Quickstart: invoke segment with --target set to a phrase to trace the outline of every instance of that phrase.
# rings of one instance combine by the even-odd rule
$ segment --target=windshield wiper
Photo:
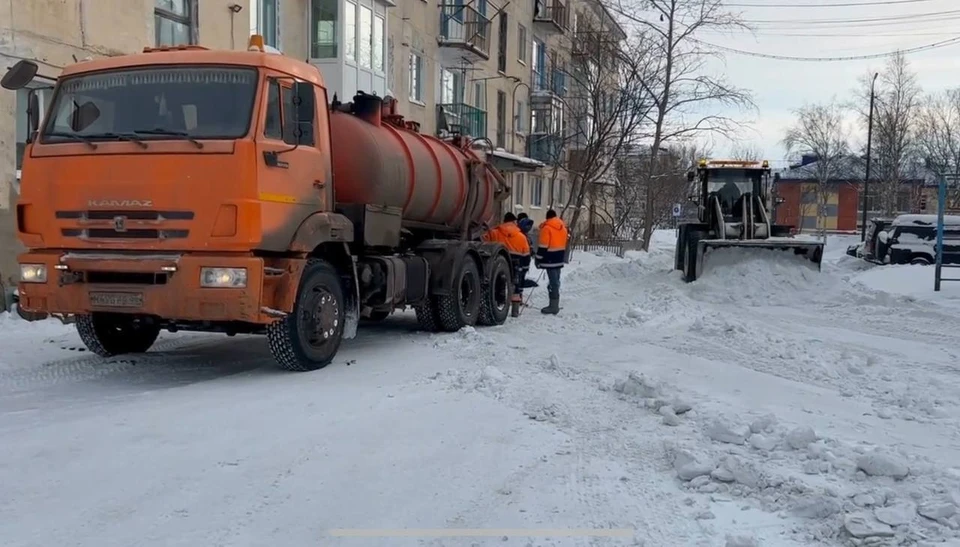
[[[136,143],[142,148],[147,148],[148,146],[144,141],[131,134],[125,133],[121,134],[112,132],[105,132],[103,133],[92,133],[83,135],[84,138],[91,139],[117,139]]]
[[[161,135],[181,137],[189,141],[199,149],[203,148],[204,144],[194,138],[188,133],[183,131],[171,130],[160,128],[156,128],[152,129],[140,129],[132,131],[136,134],[153,135]]]
[[[97,149],[97,144],[91,141],[86,137],[70,133],[60,132],[49,132],[42,135],[45,137],[59,137],[72,139],[72,140],[85,143],[92,149]]]

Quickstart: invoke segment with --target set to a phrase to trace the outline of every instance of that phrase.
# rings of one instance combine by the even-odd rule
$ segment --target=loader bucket
[[[808,261],[820,272],[824,246],[823,242],[801,241],[783,238],[783,239],[745,240],[699,240],[696,267],[696,278],[700,277],[703,272],[704,258],[708,252],[715,249],[732,248],[752,249],[783,252],[802,257]]]

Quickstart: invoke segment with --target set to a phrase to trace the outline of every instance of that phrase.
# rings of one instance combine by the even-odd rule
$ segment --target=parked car
[[[865,241],[849,246],[846,253],[847,255],[863,259],[871,262],[882,263],[877,257],[877,244],[879,234],[885,230],[893,221],[893,219],[887,218],[876,218],[868,220],[865,234]]]
[[[937,215],[906,214],[896,217],[887,229],[877,232],[873,249],[872,261],[884,264],[919,264],[924,265],[936,263],[936,249]],[[944,237],[943,264],[960,264],[960,216],[950,215],[944,217]],[[870,260],[866,251],[863,257]]]

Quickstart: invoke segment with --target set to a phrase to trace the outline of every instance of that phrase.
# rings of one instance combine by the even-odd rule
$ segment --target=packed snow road
[[[304,545],[368,546],[529,545],[763,546],[836,545],[960,545],[960,282],[934,295],[931,267],[873,267],[842,256],[847,240],[833,238],[821,274],[784,261],[711,261],[709,273],[696,283],[684,285],[672,270],[672,233],[659,234],[654,252],[620,258],[578,253],[564,273],[560,317],[540,316],[546,291],[538,288],[525,315],[500,327],[440,335],[417,333],[411,316],[391,318],[344,345],[336,363],[316,373],[293,374],[277,372],[260,338],[169,335],[148,354],[102,361],[85,353],[71,328],[51,322],[29,324],[0,315],[0,544],[5,546]]]

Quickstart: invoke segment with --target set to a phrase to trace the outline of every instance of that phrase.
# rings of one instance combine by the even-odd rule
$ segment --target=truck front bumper
[[[20,265],[44,265],[46,281],[37,283],[21,281],[19,285],[20,305],[25,311],[75,315],[103,312],[149,315],[172,321],[243,322],[267,325],[291,311],[304,261],[293,259],[270,259],[268,265],[263,258],[248,255],[226,254],[118,254],[90,252],[34,251],[19,255]],[[243,287],[216,288],[201,286],[201,268],[229,268],[246,270],[246,282]]]

